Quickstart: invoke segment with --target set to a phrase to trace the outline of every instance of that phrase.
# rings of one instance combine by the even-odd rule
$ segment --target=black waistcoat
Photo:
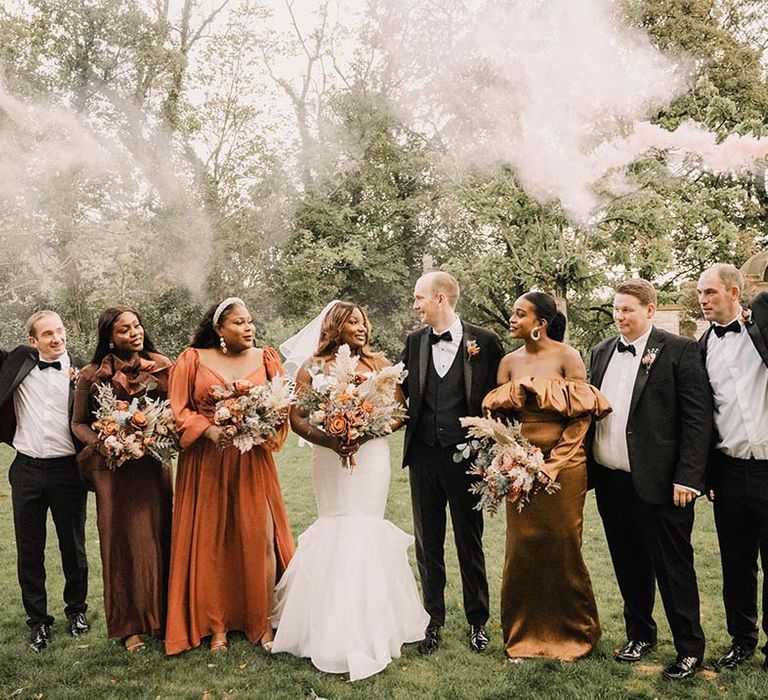
[[[435,369],[430,348],[427,374],[417,426],[417,435],[420,440],[430,446],[437,444],[444,447],[462,443],[466,438],[466,430],[459,424],[459,418],[468,415],[468,408],[465,393],[462,349],[460,345],[454,360],[445,376],[441,378]]]

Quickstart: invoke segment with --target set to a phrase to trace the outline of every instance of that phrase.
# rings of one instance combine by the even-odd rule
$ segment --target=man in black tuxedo
[[[742,309],[740,302],[744,282],[741,274],[733,265],[717,264],[702,273],[698,285],[698,296],[703,315],[712,325],[700,339],[714,399],[715,442],[711,457],[708,482],[719,542],[723,575],[723,594],[728,631],[732,638],[731,646],[716,663],[718,668],[735,668],[753,654],[758,642],[758,551],[761,557],[764,576],[763,587],[763,630],[768,633],[766,607],[768,597],[768,293],[760,293],[752,300],[750,313]],[[768,654],[768,643],[762,651]]]
[[[444,547],[446,527],[446,505],[450,510],[462,580],[464,608],[470,627],[470,648],[478,652],[486,649],[488,637],[484,626],[489,616],[489,598],[482,541],[483,513],[476,509],[477,496],[468,492],[473,478],[466,474],[468,463],[452,461],[457,445],[466,441],[466,433],[458,421],[461,416],[482,415],[482,399],[496,384],[496,372],[504,350],[496,333],[462,321],[455,312],[460,286],[450,274],[434,271],[421,277],[415,286],[413,307],[426,327],[408,335],[402,357],[409,374],[403,388],[408,399],[409,413],[405,437],[403,466],[410,466],[410,482],[416,543],[416,553],[425,607],[431,619],[418,650],[423,654],[434,653],[440,644],[440,629],[445,621],[445,574]]]
[[[30,646],[33,651],[42,651],[50,640],[53,617],[48,614],[44,562],[47,520],[49,508],[56,528],[65,579],[64,598],[69,631],[74,637],[90,629],[85,616],[88,572],[84,540],[87,492],[81,484],[75,459],[77,444],[70,428],[73,397],[72,369],[80,364],[66,351],[66,333],[60,317],[52,311],[42,311],[32,315],[27,324],[30,345],[20,346],[8,353],[0,367],[0,439],[18,451],[9,471],[18,561],[18,576],[31,634]]]
[[[617,580],[624,602],[627,641],[615,660],[630,663],[641,659],[656,643],[657,627],[652,615],[657,582],[677,653],[677,660],[662,671],[665,678],[678,679],[692,676],[700,665],[704,650],[704,635],[700,624],[699,599],[691,542],[695,497],[703,492],[705,471],[712,429],[712,403],[701,353],[696,342],[653,327],[652,322],[656,306],[656,292],[648,281],[633,278],[616,287],[613,316],[619,333],[594,348],[591,360],[591,383],[600,389],[613,406],[613,412],[596,426],[590,440],[590,473]]]

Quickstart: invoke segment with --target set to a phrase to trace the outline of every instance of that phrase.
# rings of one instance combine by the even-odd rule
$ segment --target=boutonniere
[[[651,366],[655,361],[657,357],[659,350],[658,348],[647,348],[644,354],[641,359],[641,364],[645,367],[646,373],[650,372]]]
[[[752,309],[743,308],[741,312],[741,320],[744,325],[750,325],[752,322]]]
[[[73,366],[70,366],[68,372],[69,376],[69,380],[72,385],[76,384],[79,378],[81,369]]]
[[[466,343],[466,348],[468,357],[470,360],[480,354],[481,349],[477,342],[475,338],[469,338]]]

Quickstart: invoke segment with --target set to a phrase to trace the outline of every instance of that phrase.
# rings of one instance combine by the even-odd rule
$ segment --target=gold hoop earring
[[[530,336],[533,341],[538,342],[541,338],[541,331],[539,328],[535,328],[531,331]]]
[[[219,344],[222,352],[227,355],[228,349],[226,343],[223,337],[224,336],[220,336],[220,340]]]

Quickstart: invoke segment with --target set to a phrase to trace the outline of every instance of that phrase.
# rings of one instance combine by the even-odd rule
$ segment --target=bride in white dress
[[[345,445],[310,425],[300,409],[292,408],[291,425],[306,441],[312,442],[312,475],[318,518],[299,538],[297,550],[276,588],[271,623],[277,628],[271,653],[284,652],[311,659],[316,668],[329,673],[348,673],[352,681],[374,675],[399,656],[402,644],[421,640],[430,618],[423,608],[406,552],[415,539],[384,519],[391,470],[389,447],[386,438],[376,438],[361,444]],[[344,342],[357,354],[360,374],[377,370],[389,364],[384,358],[369,351],[370,325],[361,307],[344,302],[332,302],[314,322],[281,346],[288,371],[301,365],[296,378],[298,387],[312,381],[307,367],[330,361]],[[340,456],[354,455],[356,466],[352,472],[341,467]]]

